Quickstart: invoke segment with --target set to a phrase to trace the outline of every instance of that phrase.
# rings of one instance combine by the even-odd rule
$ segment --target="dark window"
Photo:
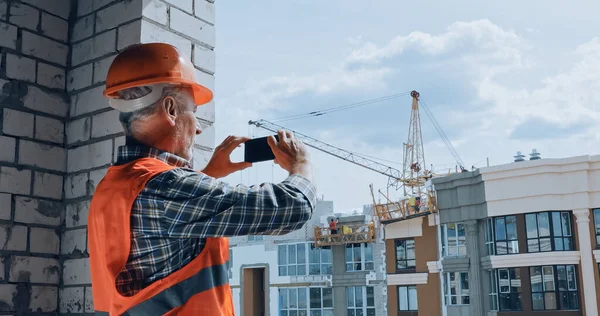
[[[395,240],[396,256],[396,270],[400,271],[408,269],[414,269],[416,265],[415,258],[415,250],[414,239],[406,239],[402,240]]]
[[[559,265],[557,266],[546,266],[530,267],[530,274],[533,310],[574,310],[579,309],[578,288],[577,284],[576,269],[576,265]]]
[[[518,244],[517,226],[516,221],[516,216],[506,216],[502,217],[497,217],[493,219],[493,230],[495,253],[496,255],[511,254],[519,253]]]
[[[557,212],[547,212],[526,214],[526,222],[527,238],[528,252],[564,251],[569,251],[575,249],[573,241],[571,221],[571,212]]]
[[[594,215],[594,223],[596,239],[596,248],[600,248],[600,209],[596,209],[593,211]]]
[[[497,269],[498,277],[498,281],[497,283],[498,287],[499,311],[522,311],[521,288],[520,268],[509,268],[507,269]]]

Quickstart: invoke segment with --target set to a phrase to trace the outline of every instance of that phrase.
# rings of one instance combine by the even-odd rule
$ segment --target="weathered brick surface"
[[[63,191],[63,176],[45,172],[35,171],[34,174],[34,182],[33,195],[37,197],[48,198],[59,200],[62,199]]]
[[[59,233],[54,229],[40,228],[36,227],[32,227],[30,230],[30,243],[29,247],[31,252],[40,253],[52,254],[59,255],[59,250],[60,244]]]
[[[57,259],[23,256],[11,256],[10,276],[9,281],[12,282],[31,282],[35,283],[58,284],[60,279],[60,264]]]
[[[15,225],[0,225],[0,249],[5,250],[21,251],[25,251],[27,247],[27,239],[28,231],[27,226]]]
[[[15,197],[15,221],[20,223],[39,224],[57,226],[61,225],[61,216],[63,208],[62,204],[60,202],[24,197]]]
[[[196,66],[198,79],[209,88],[214,88],[215,58],[214,4],[206,1],[190,0],[73,0],[77,13],[70,17],[71,5],[65,5],[66,0],[36,0],[0,1],[0,42],[4,70],[0,74],[0,86],[8,106],[2,109],[0,168],[0,219],[5,221],[0,227],[0,271],[0,305],[0,311],[15,314],[34,313],[93,313],[93,299],[90,283],[86,228],[91,196],[107,171],[107,167],[116,161],[117,148],[125,141],[116,111],[109,109],[107,100],[102,95],[104,81],[109,67],[119,50],[140,42],[165,42],[177,46]],[[214,142],[214,101],[199,108],[196,115],[205,121],[203,134],[196,138],[194,166],[202,168],[210,157]]]

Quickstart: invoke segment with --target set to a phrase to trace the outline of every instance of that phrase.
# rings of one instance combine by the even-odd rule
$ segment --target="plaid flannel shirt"
[[[241,185],[233,186],[191,169],[189,162],[175,155],[142,145],[129,138],[126,145],[119,147],[117,165],[124,164],[143,157],[153,157],[178,168],[159,174],[149,181],[136,199],[131,210],[131,248],[128,262],[116,281],[117,290],[124,295],[132,295],[151,283],[165,277],[186,265],[201,252],[208,237],[225,237],[245,235],[282,235],[301,228],[311,216],[316,198],[315,186],[304,177],[297,175],[291,175],[279,184],[264,183],[260,185],[248,187]]]

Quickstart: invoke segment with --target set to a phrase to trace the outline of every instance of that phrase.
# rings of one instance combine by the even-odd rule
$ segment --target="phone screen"
[[[256,162],[266,161],[273,160],[275,157],[267,141],[267,137],[262,137],[260,138],[256,138],[249,140],[244,143],[244,161],[253,163]],[[277,141],[278,139],[278,135],[273,135]]]

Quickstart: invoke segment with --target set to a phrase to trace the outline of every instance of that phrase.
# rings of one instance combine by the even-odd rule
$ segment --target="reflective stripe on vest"
[[[208,267],[203,269],[193,276],[166,289],[149,299],[129,309],[124,315],[134,316],[143,315],[162,315],[184,304],[193,296],[199,293],[228,283],[228,270],[225,264]]]

